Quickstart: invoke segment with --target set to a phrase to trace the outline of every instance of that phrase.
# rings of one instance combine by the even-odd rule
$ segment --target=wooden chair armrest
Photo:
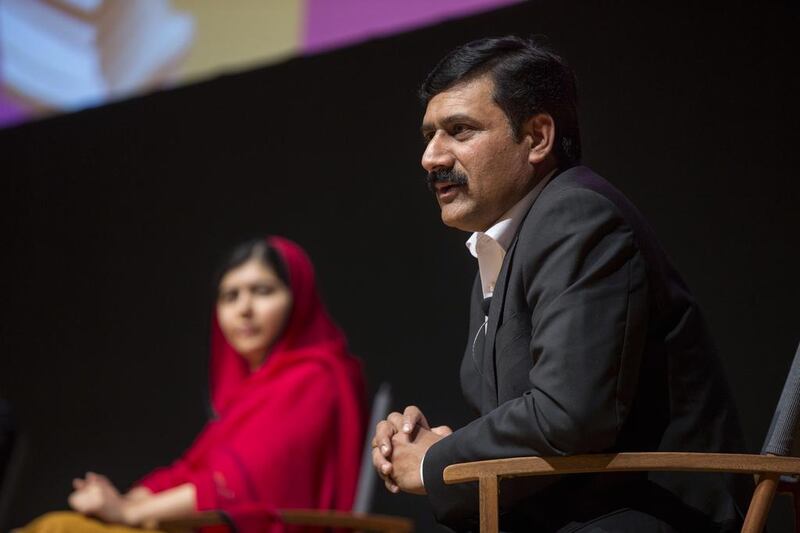
[[[198,511],[178,518],[165,520],[158,523],[158,529],[167,533],[179,533],[192,532],[196,529],[201,527],[225,525],[229,525],[230,522],[226,515],[218,511]]]
[[[413,531],[413,523],[410,519],[384,515],[309,509],[293,509],[291,510],[282,510],[278,513],[283,521],[288,524],[348,528],[355,530],[376,531],[388,533],[409,533]]]
[[[287,524],[343,528],[367,531],[375,531],[387,533],[411,533],[413,529],[413,522],[409,519],[384,515],[356,513],[311,509],[278,510],[281,520]],[[223,513],[215,511],[196,512],[181,518],[162,521],[157,527],[167,533],[182,533],[206,526],[229,525],[229,519]]]
[[[485,533],[494,533],[498,531],[498,483],[501,478],[590,473],[648,471],[678,471],[719,472],[759,474],[758,482],[742,529],[743,533],[761,533],[781,474],[800,475],[800,458],[743,454],[661,452],[626,452],[615,454],[580,455],[557,457],[522,457],[455,464],[445,468],[443,475],[446,484],[479,481],[480,532]]]
[[[742,454],[663,452],[627,452],[615,454],[580,455],[557,457],[523,457],[482,461],[456,464],[446,467],[443,474],[445,483],[450,484],[475,481],[495,476],[499,478],[588,473],[644,471],[681,471],[720,472],[762,474],[800,474],[800,458]]]

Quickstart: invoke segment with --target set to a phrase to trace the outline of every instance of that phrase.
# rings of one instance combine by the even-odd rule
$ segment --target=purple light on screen
[[[2,69],[0,69],[0,128],[8,127],[22,122],[27,118],[29,114],[26,109],[19,104],[10,99],[4,92],[3,88]],[[0,45],[0,65],[3,59],[3,50]]]
[[[520,2],[522,0],[414,0],[392,1],[360,0],[307,0],[302,52],[307,54],[319,52],[362,41],[372,37],[392,34],[448,19],[455,18]]]
[[[17,104],[2,93],[2,89],[0,89],[0,128],[7,127],[22,122],[28,118],[28,113],[23,107]]]

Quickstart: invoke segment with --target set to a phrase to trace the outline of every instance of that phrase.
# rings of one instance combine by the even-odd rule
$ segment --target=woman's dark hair
[[[224,257],[219,266],[214,279],[214,290],[217,291],[222,278],[230,271],[242,265],[252,259],[256,259],[266,266],[272,269],[281,281],[289,287],[289,279],[286,267],[278,251],[263,238],[257,238],[242,243],[236,246]]]
[[[420,98],[425,106],[437,94],[448,89],[457,83],[489,73],[494,81],[494,101],[503,110],[519,141],[524,122],[535,114],[545,112],[553,117],[556,128],[554,153],[561,168],[577,165],[580,161],[581,153],[580,135],[577,113],[577,92],[575,75],[560,56],[535,42],[514,36],[497,38],[486,38],[470,42],[452,51],[437,64],[424,81],[419,91]]]

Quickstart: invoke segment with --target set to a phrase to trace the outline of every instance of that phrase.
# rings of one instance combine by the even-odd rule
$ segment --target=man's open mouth
[[[441,200],[449,199],[455,196],[458,192],[464,185],[450,182],[439,182],[435,184],[436,192],[437,197]]]

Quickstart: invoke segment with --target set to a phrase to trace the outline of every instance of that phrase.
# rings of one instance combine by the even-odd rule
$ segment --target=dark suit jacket
[[[576,167],[560,173],[547,184],[523,220],[505,258],[490,307],[483,346],[478,332],[484,321],[479,277],[473,288],[469,338],[461,367],[462,392],[478,417],[429,449],[424,461],[425,486],[438,521],[459,530],[476,529],[477,485],[444,486],[441,473],[448,464],[486,459],[530,455],[552,456],[599,452],[632,451],[742,451],[742,439],[730,394],[700,311],[639,212],[619,191],[586,167]],[[731,477],[718,474],[659,474],[565,476],[557,479],[529,478],[501,482],[501,528],[513,531],[573,531],[604,516],[615,516],[608,531],[642,530],[640,526],[625,527],[627,518],[637,514],[657,517],[665,531],[735,530],[747,485],[734,487]]]

